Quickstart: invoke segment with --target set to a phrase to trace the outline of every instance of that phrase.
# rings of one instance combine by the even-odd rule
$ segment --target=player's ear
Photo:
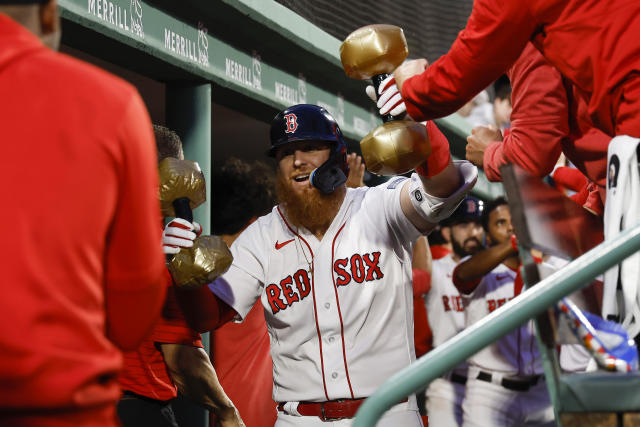
[[[57,0],[48,0],[46,3],[39,5],[39,15],[41,30],[41,38],[44,44],[55,50],[57,50],[59,46],[60,34],[60,19],[58,9]]]
[[[440,231],[443,238],[446,242],[451,243],[451,227],[447,226],[443,226]]]

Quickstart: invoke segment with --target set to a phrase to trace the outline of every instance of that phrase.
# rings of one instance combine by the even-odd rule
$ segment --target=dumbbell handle
[[[374,75],[371,79],[374,87],[376,96],[377,101],[380,97],[378,90],[383,80],[384,80],[391,74],[385,73]],[[396,120],[400,120],[400,117],[393,117],[391,114],[381,115],[383,123]]]
[[[175,216],[186,220],[192,223],[193,221],[193,214],[192,210],[190,206],[190,200],[186,197],[180,197],[182,198],[175,199],[172,203],[175,212]],[[170,262],[174,255],[172,254],[166,254],[166,261]]]
[[[176,216],[176,217],[184,219],[192,223],[193,221],[193,214],[192,210],[190,206],[190,200],[186,197],[183,197],[176,199],[172,202]]]

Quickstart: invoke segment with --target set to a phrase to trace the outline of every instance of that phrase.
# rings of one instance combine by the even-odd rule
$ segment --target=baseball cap
[[[483,209],[483,201],[472,196],[467,196],[449,218],[446,219],[441,222],[443,226],[449,226],[468,221],[476,221],[480,222],[481,220]]]

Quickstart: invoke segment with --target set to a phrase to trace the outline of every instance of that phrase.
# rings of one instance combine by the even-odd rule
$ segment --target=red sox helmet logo
[[[296,115],[292,113],[284,115],[285,123],[286,121],[286,126],[285,133],[293,133],[297,130],[298,124]]]

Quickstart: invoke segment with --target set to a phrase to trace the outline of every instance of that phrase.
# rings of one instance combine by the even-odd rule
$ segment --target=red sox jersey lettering
[[[379,266],[381,252],[374,252],[370,254],[366,253],[361,256],[360,254],[355,254],[349,258],[339,259],[334,262],[334,270],[338,277],[336,282],[336,286],[346,286],[353,280],[358,283],[366,282],[382,279],[384,276]]]
[[[442,297],[443,307],[445,312],[451,311],[462,312],[464,311],[464,303],[461,295],[443,295]]]

